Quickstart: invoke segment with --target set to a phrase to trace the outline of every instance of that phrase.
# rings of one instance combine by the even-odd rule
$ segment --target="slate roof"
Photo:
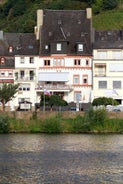
[[[8,69],[12,68],[11,69],[15,68],[15,64],[14,57],[4,57],[5,61],[4,59],[4,63],[1,63],[1,60],[0,63],[0,69],[5,69],[6,67],[6,69],[10,68]]]
[[[24,55],[38,55],[39,53],[39,41],[37,41],[35,35],[32,33],[3,33],[3,35],[0,35],[0,56],[7,56]],[[13,51],[11,54],[9,51],[9,46],[12,46],[13,47]]]
[[[94,36],[94,40],[93,49],[123,49],[123,30],[110,30],[108,31],[95,31]]]
[[[82,51],[81,55],[92,55],[91,34],[91,19],[87,19],[86,12],[86,10],[44,10],[43,13],[43,24],[40,30],[40,50],[39,54],[42,55],[48,55],[53,54],[49,51],[48,53],[45,49],[45,45],[49,45],[51,48],[52,43],[56,42],[66,42],[67,44],[67,55],[77,55],[76,50],[76,44],[78,43],[82,43],[83,45],[83,53]]]

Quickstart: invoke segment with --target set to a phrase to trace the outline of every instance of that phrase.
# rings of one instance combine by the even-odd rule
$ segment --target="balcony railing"
[[[27,77],[15,77],[15,79],[17,82],[28,81],[34,81],[34,76],[29,76]]]
[[[95,75],[93,76],[98,77],[105,77],[106,75],[106,73],[95,73]]]
[[[35,91],[43,91],[45,89],[53,91],[54,90],[61,91],[65,91],[65,90],[69,91],[73,90],[73,89],[72,85],[66,85],[60,84],[62,85],[58,84],[54,85],[56,84],[49,84],[51,85],[48,84],[46,85],[37,85],[35,89],[37,90]]]

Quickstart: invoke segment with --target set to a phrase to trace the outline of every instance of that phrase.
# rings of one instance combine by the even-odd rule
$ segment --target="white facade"
[[[56,56],[46,57],[40,57],[39,62],[39,67],[38,74],[36,92],[37,90],[37,98],[39,99],[40,92],[43,92],[44,89],[48,90],[52,94],[58,94],[62,96],[64,100],[66,100],[68,103],[73,102],[77,103],[76,102],[78,101],[82,103],[86,103],[90,102],[90,97],[92,86],[92,58],[90,57],[75,56],[73,57],[57,55],[57,58]]]
[[[123,50],[121,49],[94,49],[93,52],[93,98],[104,97],[102,96],[109,97],[113,97],[111,98],[116,99],[121,103],[119,104],[123,104]]]
[[[32,103],[32,107],[34,107],[35,104],[37,99],[36,96],[35,85],[36,87],[36,79],[38,67],[38,63],[39,57],[37,56],[15,56],[15,69],[14,73],[15,77],[15,83],[19,83],[19,89],[17,94],[15,95],[16,97],[13,101],[16,108],[18,107],[19,103],[19,102],[26,101],[30,102]]]

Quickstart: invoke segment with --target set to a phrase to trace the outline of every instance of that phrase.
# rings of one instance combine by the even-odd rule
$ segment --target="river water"
[[[38,134],[4,134],[0,136],[0,184],[123,184],[123,135],[119,135],[115,134],[111,135],[102,135],[72,134],[60,134],[56,135]]]

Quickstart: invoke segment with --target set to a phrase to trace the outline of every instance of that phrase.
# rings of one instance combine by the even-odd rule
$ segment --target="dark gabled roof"
[[[45,45],[47,45],[51,46],[52,43],[62,42],[66,42],[67,44],[67,55],[76,55],[76,44],[78,43],[82,43],[84,48],[82,53],[80,54],[83,55],[92,55],[91,40],[91,19],[87,19],[86,10],[44,10],[43,13],[43,25],[41,26],[40,33],[40,50],[39,54],[42,55],[49,55],[53,53],[47,53],[47,51],[45,49]]]
[[[111,30],[107,31],[95,31],[94,36],[94,40],[95,38],[94,42],[93,47],[95,49],[123,49],[123,30]]]
[[[2,33],[1,31],[2,37],[0,34],[0,56],[7,56],[24,55],[38,55],[39,53],[39,41],[37,41],[35,35],[32,33]],[[13,52],[9,52],[9,47],[12,46],[13,50]]]

